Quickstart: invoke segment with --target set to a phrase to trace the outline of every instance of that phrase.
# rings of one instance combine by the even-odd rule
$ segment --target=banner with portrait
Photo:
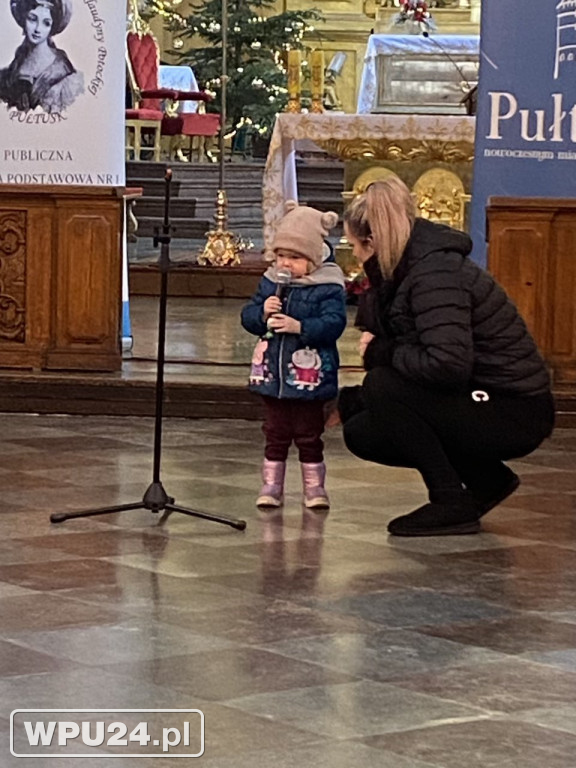
[[[122,0],[0,0],[0,184],[125,186],[124,116],[125,94],[125,48],[126,6]]]
[[[482,4],[481,57],[476,130],[474,177],[471,223],[475,261],[485,264],[485,211],[489,196],[548,197],[574,197],[576,186],[576,0],[489,0]]]

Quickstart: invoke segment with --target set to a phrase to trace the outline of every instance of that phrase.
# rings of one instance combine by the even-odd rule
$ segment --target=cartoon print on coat
[[[266,352],[268,348],[268,340],[260,338],[256,344],[254,350],[251,363],[251,368],[249,380],[251,384],[255,384],[257,385],[272,379],[268,366],[268,361],[266,357]]]
[[[300,390],[307,389],[311,391],[318,387],[321,381],[322,377],[321,367],[322,363],[321,358],[317,350],[306,347],[295,351],[292,356],[291,362],[288,367],[289,373],[287,383],[295,386]]]

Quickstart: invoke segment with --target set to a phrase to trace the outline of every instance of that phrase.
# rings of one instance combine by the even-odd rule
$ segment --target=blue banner
[[[576,0],[489,0],[482,4],[481,55],[476,132],[473,195],[471,217],[471,235],[474,241],[473,259],[485,265],[485,211],[489,196],[546,197],[576,197]]]

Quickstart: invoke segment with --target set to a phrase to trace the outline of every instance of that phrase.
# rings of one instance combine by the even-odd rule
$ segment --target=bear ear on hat
[[[327,211],[322,214],[321,220],[322,224],[325,229],[329,230],[335,227],[338,222],[339,218],[338,213],[331,211]]]
[[[297,201],[292,199],[286,201],[284,207],[284,213],[288,213],[295,209],[299,207],[299,205]]]

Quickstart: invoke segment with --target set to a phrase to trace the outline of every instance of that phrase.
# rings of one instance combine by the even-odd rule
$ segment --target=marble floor
[[[12,757],[9,750],[10,713],[16,709],[201,709],[205,717],[205,753],[194,765],[217,768],[575,768],[576,743],[576,430],[559,430],[537,453],[513,465],[523,480],[519,492],[485,518],[482,535],[423,539],[390,539],[385,532],[387,521],[421,503],[425,492],[415,472],[367,465],[346,453],[338,428],[326,437],[332,509],[327,516],[302,510],[296,463],[289,465],[286,505],[282,513],[261,514],[254,509],[262,438],[257,422],[166,420],[162,481],[179,504],[247,520],[244,533],[210,521],[173,514],[166,519],[141,510],[50,525],[49,513],[140,500],[151,477],[152,419],[0,415],[0,478],[2,485],[0,560],[0,766],[124,768],[173,766],[170,756],[142,760],[149,747],[78,747],[73,758]],[[145,717],[122,714],[128,725]],[[21,732],[13,746],[24,753]],[[41,754],[58,754],[55,743]]]

